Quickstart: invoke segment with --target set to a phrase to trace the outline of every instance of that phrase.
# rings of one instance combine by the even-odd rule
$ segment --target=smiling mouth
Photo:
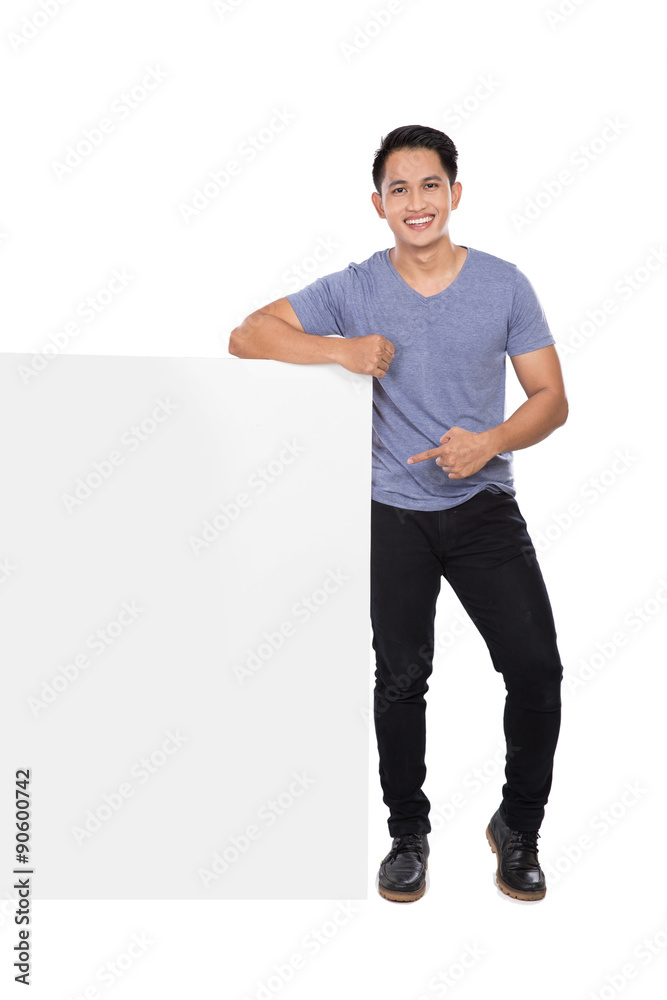
[[[427,214],[414,220],[404,220],[406,224],[412,229],[420,231],[425,229],[430,224],[435,215]]]

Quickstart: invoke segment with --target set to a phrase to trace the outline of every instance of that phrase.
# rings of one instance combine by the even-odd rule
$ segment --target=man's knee
[[[512,698],[515,705],[519,702],[523,707],[542,712],[556,711],[561,708],[561,691],[563,676],[563,667],[557,651],[549,648],[531,656],[518,658],[511,668],[503,671],[507,692]]]
[[[426,683],[432,672],[432,656],[417,657],[411,662],[400,668],[383,664],[382,659],[378,659],[375,674],[375,690],[376,700],[382,698],[390,702],[406,701],[415,694],[423,694],[427,687]]]

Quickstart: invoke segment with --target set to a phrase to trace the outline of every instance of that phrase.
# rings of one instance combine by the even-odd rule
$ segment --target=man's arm
[[[259,359],[269,359],[298,364],[337,363],[351,372],[383,378],[394,355],[394,345],[380,334],[371,334],[347,339],[334,336],[323,336],[306,333],[288,299],[284,297],[270,303],[246,317],[240,325],[232,330],[228,348],[230,353],[240,358]]]
[[[298,364],[332,363],[339,360],[341,338],[307,334],[287,298],[283,297],[262,307],[246,317],[240,325],[232,330],[228,348],[230,353],[240,358],[259,359],[269,359]]]
[[[560,362],[554,344],[510,358],[518,379],[528,398],[507,420],[493,428],[477,433],[455,426],[440,438],[441,446],[407,458],[409,465],[432,457],[452,480],[466,478],[478,471],[499,453],[528,447],[542,440],[566,421],[569,409],[565,393]]]
[[[502,452],[519,450],[530,446],[544,439],[566,421],[569,411],[558,354],[553,344],[537,350],[510,358],[518,379],[528,398],[507,420],[481,434],[486,438],[492,457]]]

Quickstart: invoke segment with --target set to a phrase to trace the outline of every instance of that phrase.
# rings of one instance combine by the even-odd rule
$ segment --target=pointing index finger
[[[407,460],[407,464],[413,464],[422,461],[431,457],[438,451],[436,450],[429,450],[410,457]]]

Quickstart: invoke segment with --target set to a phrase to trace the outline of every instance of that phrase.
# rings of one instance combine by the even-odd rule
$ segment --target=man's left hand
[[[477,433],[468,431],[455,425],[440,438],[441,446],[412,456],[407,461],[409,465],[434,457],[436,462],[451,479],[460,479],[469,477],[482,468],[495,454],[490,449],[488,436],[486,432]]]

